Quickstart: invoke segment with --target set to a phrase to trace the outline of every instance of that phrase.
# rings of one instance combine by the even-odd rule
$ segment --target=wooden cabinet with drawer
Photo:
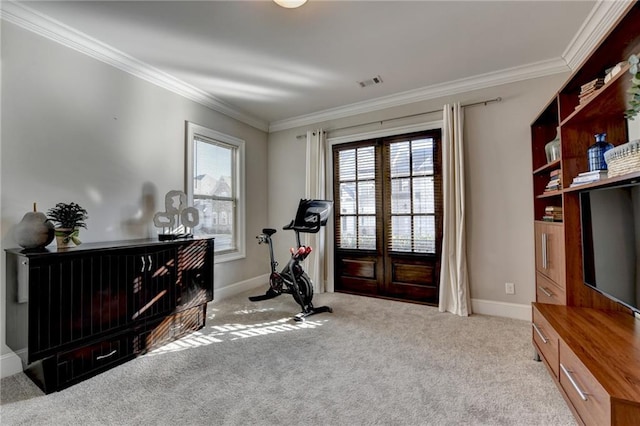
[[[621,312],[548,304],[534,303],[532,339],[535,347],[553,374],[554,380],[580,424],[599,426],[614,425],[637,425],[640,421],[640,332],[640,320]]]
[[[555,378],[557,379],[559,374],[558,368],[559,350],[559,338],[554,329],[550,326],[548,322],[534,306],[533,313],[532,327],[533,329],[533,341],[536,349]]]
[[[610,405],[608,400],[609,396],[596,379],[567,345],[561,341],[559,361],[560,373],[559,382],[566,395],[577,412],[580,418],[585,424],[600,425],[610,424]]]
[[[58,390],[126,361],[155,346],[175,339],[204,326],[207,303],[213,299],[213,239],[191,239],[164,242],[149,240],[86,244],[65,250],[24,251],[16,249],[7,250],[6,344],[22,359],[25,372],[47,393]]]
[[[540,221],[536,221],[534,226],[535,230],[535,247],[536,269],[537,273],[543,275],[561,289],[565,289],[565,261],[564,238],[564,228],[562,223],[556,223]]]
[[[565,289],[559,286],[540,273],[536,273],[536,300],[541,303],[558,304],[562,305],[566,304],[566,293]]]

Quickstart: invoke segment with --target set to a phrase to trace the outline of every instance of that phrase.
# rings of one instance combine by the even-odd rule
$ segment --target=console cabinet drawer
[[[549,368],[553,371],[555,378],[558,379],[559,373],[559,336],[534,306],[533,313],[532,329],[533,337],[533,341],[540,354]]]
[[[62,388],[82,379],[86,376],[92,376],[115,365],[122,363],[135,356],[136,352],[133,343],[133,337],[130,333],[119,337],[89,345],[59,354],[57,358],[58,387]]]
[[[574,353],[561,340],[560,345],[560,383],[566,394],[584,423],[590,425],[610,425],[611,415],[610,399],[608,394]]]
[[[565,290],[558,286],[547,278],[542,274],[538,272],[536,275],[536,302],[562,305],[566,305],[566,295]]]

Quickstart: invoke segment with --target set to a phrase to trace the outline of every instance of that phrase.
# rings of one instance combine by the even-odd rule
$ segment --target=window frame
[[[215,263],[221,263],[246,258],[246,197],[245,174],[245,141],[241,139],[216,131],[201,125],[186,121],[185,142],[186,149],[185,182],[185,189],[188,205],[193,205],[194,199],[194,144],[196,138],[208,140],[220,144],[233,146],[236,150],[235,163],[233,168],[235,172],[233,177],[234,183],[232,188],[235,195],[235,207],[234,236],[237,247],[233,250],[216,252],[214,257]]]

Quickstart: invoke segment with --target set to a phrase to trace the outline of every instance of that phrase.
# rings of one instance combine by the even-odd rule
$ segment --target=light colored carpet
[[[290,295],[256,303],[249,302],[245,294],[209,305],[207,326],[201,331],[62,391],[45,395],[22,374],[2,380],[0,418],[1,425],[174,425],[370,425],[377,424],[414,425],[571,425],[576,423],[542,363],[534,362],[529,322],[477,315],[466,318],[440,313],[434,307],[341,294],[319,294],[314,297],[314,305],[330,304],[335,312],[319,314],[300,324],[290,319],[299,310]]]

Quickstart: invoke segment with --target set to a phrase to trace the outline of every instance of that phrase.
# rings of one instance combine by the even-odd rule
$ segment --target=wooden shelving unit
[[[533,343],[549,370],[579,423],[588,425],[631,424],[640,418],[640,388],[636,387],[622,398],[616,390],[628,387],[628,382],[640,383],[640,369],[633,367],[621,375],[615,365],[629,363],[640,365],[640,334],[632,330],[640,328],[640,321],[634,318],[630,309],[585,285],[583,275],[581,234],[580,191],[640,181],[640,171],[575,187],[569,187],[575,177],[588,170],[587,149],[595,142],[594,134],[607,132],[607,140],[617,146],[628,142],[628,129],[624,114],[627,107],[627,90],[632,82],[628,64],[604,85],[587,102],[579,104],[581,86],[605,75],[605,70],[627,60],[632,53],[640,53],[640,2],[633,2],[619,21],[531,124],[534,221],[536,245],[536,303],[533,310]],[[556,137],[557,132],[560,137],[561,159],[547,164],[544,146]],[[562,223],[543,222],[542,219],[547,205],[562,206]],[[563,188],[557,191],[544,192],[551,173],[560,169]],[[616,340],[615,351],[607,345],[607,336],[617,336],[623,334],[627,337]],[[584,396],[577,391],[574,382],[583,387]],[[584,318],[596,319],[600,324],[590,324]],[[603,337],[592,341],[588,338],[596,333]],[[583,347],[590,347],[590,353],[583,351]],[[562,367],[572,365],[570,372]],[[593,358],[595,352],[598,357],[597,363]]]

